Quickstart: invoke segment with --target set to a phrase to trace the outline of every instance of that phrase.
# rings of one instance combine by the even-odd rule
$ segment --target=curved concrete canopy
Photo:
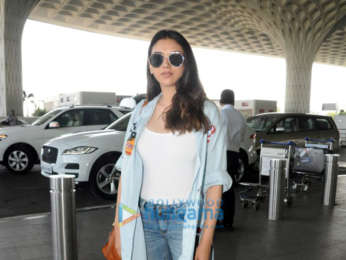
[[[5,115],[13,109],[22,115],[21,50],[22,29],[28,14],[36,6],[30,17],[37,20],[96,32],[145,39],[150,39],[155,32],[164,28],[173,28],[182,32],[193,45],[218,49],[231,50],[265,55],[282,56],[286,58],[286,79],[285,112],[309,112],[312,63],[315,61],[346,66],[346,0],[135,0],[0,0],[0,115]]]
[[[165,28],[173,28],[182,32],[194,46],[198,46],[275,56],[286,56],[299,46],[302,52],[315,61],[337,65],[346,65],[346,0],[185,0],[144,0],[140,1],[126,0],[41,0],[30,16],[31,19],[96,32],[149,40],[156,31]]]

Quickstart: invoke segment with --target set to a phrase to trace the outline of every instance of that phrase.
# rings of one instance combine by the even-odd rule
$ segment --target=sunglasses
[[[179,67],[183,64],[184,60],[184,55],[179,52],[171,52],[168,57],[168,60],[171,65],[175,67]],[[149,61],[152,66],[156,68],[160,67],[162,64],[164,60],[164,56],[160,53],[152,53],[149,58]]]

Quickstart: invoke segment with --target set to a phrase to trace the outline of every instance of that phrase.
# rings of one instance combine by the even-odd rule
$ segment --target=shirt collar
[[[228,108],[232,109],[235,107],[231,106],[233,105],[227,104],[223,106],[222,109],[230,109]]]
[[[150,101],[144,106],[141,108],[140,115],[141,118],[144,119],[145,124],[147,120],[150,119],[158,101],[162,94],[163,93],[160,93]]]

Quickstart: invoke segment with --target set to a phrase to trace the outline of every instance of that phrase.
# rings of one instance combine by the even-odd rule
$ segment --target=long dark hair
[[[199,79],[197,67],[195,59],[190,45],[184,37],[178,32],[171,30],[161,30],[155,34],[151,41],[148,51],[148,57],[150,56],[154,45],[161,39],[171,39],[177,42],[182,47],[184,54],[184,70],[183,74],[176,84],[176,93],[173,98],[171,108],[166,113],[166,128],[181,133],[190,132],[194,130],[198,131],[202,129],[206,132],[209,127],[209,123],[208,119],[203,112],[203,106],[204,102],[207,98],[202,85]],[[150,72],[148,61],[147,68],[147,97],[148,101],[152,100],[156,96],[161,93],[160,84]]]

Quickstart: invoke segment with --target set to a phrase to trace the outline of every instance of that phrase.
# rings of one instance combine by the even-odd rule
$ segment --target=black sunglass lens
[[[183,56],[181,54],[177,53],[176,54],[172,54],[169,56],[169,60],[170,62],[173,66],[177,66],[177,67],[181,65],[183,62]]]
[[[150,64],[154,67],[158,67],[162,64],[163,60],[163,56],[160,54],[155,54],[155,53],[151,55],[149,59],[150,60]]]

